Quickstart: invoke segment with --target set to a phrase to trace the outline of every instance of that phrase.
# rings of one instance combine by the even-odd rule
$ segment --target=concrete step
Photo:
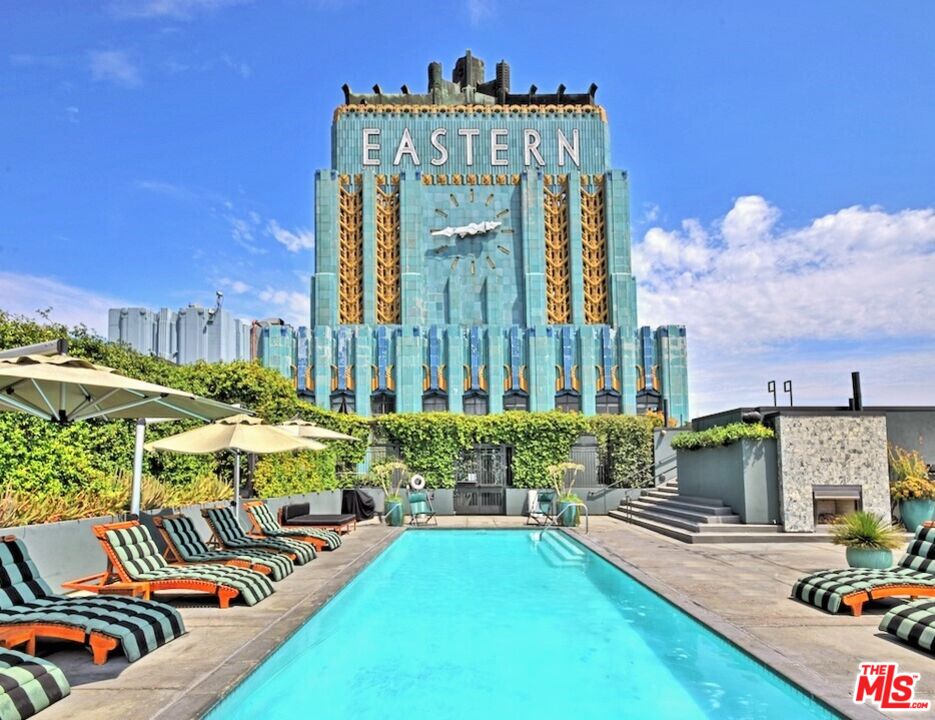
[[[548,562],[555,567],[572,567],[584,565],[586,557],[586,552],[569,539],[560,531],[554,530],[540,531],[534,536],[538,538],[538,547]]]
[[[633,510],[629,515],[633,517],[648,520],[656,523],[668,525],[672,527],[691,532],[698,533],[699,523],[691,520],[687,520],[663,513],[659,513],[648,510]]]
[[[713,524],[740,523],[740,517],[735,514],[718,514],[690,511],[672,507],[664,503],[657,503],[638,500],[632,502],[630,506],[633,512],[648,512],[672,517],[697,523]]]
[[[765,525],[710,526],[701,532],[695,532],[643,517],[633,516],[628,520],[626,514],[618,510],[611,510],[608,515],[617,519],[687,543],[700,544],[716,544],[767,543],[830,542],[830,535],[822,532],[814,533],[785,533],[777,526]]]
[[[719,507],[683,501],[679,496],[675,496],[674,499],[660,498],[651,498],[643,496],[637,501],[649,501],[661,508],[669,508],[675,510],[685,511],[708,515],[729,515],[734,514],[732,509],[729,506],[723,505]]]
[[[661,502],[649,502],[645,500],[635,500],[629,504],[633,510],[640,510],[661,513],[686,520],[703,523],[731,523],[740,522],[740,516],[731,512],[729,508],[722,508],[727,512],[707,512],[703,509],[699,511],[695,509],[686,510],[680,507],[673,507],[673,503]],[[694,508],[704,508],[700,505],[695,505]],[[621,509],[626,509],[625,504]],[[714,508],[720,511],[721,508]]]

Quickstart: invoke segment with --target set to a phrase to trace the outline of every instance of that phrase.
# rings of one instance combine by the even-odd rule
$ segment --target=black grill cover
[[[375,503],[372,497],[363,490],[355,489],[344,489],[342,496],[342,504],[341,513],[354,514],[358,520],[366,520],[374,517],[375,513]]]

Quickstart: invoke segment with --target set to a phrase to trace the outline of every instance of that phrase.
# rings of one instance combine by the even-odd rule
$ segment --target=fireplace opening
[[[862,509],[862,490],[860,486],[854,485],[814,485],[813,490],[814,517],[816,525],[829,525],[838,517]]]

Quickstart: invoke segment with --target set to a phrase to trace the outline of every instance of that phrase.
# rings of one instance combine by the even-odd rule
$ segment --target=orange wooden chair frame
[[[170,515],[166,516],[151,516],[166,545],[166,550],[162,553],[169,563],[175,565],[183,565],[209,563],[249,569],[264,575],[269,575],[272,571],[271,566],[254,563],[247,560],[233,559],[226,560],[222,559],[212,559],[196,561],[187,561],[182,558],[169,533],[164,527],[164,521],[184,517],[179,515]],[[224,550],[220,552],[233,552]]]
[[[91,650],[94,664],[99,665],[106,663],[109,653],[117,648],[119,641],[115,638],[96,631],[87,632],[82,628],[46,622],[5,623],[4,628],[30,630],[36,639],[50,639],[70,641],[89,646]]]
[[[285,528],[295,528],[300,529],[303,527],[308,527],[332,531],[342,535],[347,534],[356,529],[357,523],[356,517],[352,520],[343,523],[335,524],[309,525],[288,525],[284,520],[284,516],[285,506],[281,506],[277,515],[277,519],[281,526]]]
[[[283,535],[267,535],[263,529],[259,524],[252,513],[246,512],[252,528],[248,535],[259,538],[281,539],[286,538],[305,542],[314,546],[317,552],[328,548],[328,544],[326,540],[308,535],[293,534]],[[253,507],[264,505],[263,501],[258,500],[246,502],[242,506],[246,509]]]
[[[207,580],[197,580],[189,578],[167,578],[158,580],[146,580],[150,587],[151,592],[178,590],[187,590],[216,596],[222,609],[228,608],[231,601],[239,595],[239,590]],[[99,541],[108,559],[107,575],[109,579],[114,576],[122,582],[127,583],[134,582],[124,567],[120,558],[107,538],[106,533],[111,530],[118,530],[127,529],[141,525],[137,520],[102,524],[92,526],[92,530]]]

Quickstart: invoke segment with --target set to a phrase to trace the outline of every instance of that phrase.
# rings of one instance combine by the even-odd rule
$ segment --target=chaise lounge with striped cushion
[[[255,549],[241,552],[234,552],[210,549],[200,537],[192,519],[183,515],[154,516],[153,520],[165,540],[169,560],[180,563],[217,563],[246,568],[268,575],[272,581],[280,581],[294,571],[293,563],[287,555],[270,550]]]
[[[146,582],[152,592],[175,590],[189,590],[217,596],[221,608],[227,608],[231,600],[239,596],[250,607],[275,592],[269,579],[265,575],[243,568],[212,564],[170,565],[158,551],[147,529],[135,521],[97,525],[93,529],[109,560],[108,572],[115,574],[122,582]]]
[[[860,616],[864,604],[870,601],[889,597],[908,596],[935,596],[935,528],[920,527],[896,567],[881,570],[854,568],[821,571],[799,579],[792,588],[792,597],[832,613],[838,612],[842,606],[850,608],[854,616]]]
[[[13,650],[0,648],[0,720],[25,720],[70,694],[70,685],[61,670],[51,662]]]
[[[36,638],[74,641],[90,647],[95,665],[105,663],[109,653],[120,646],[130,663],[185,633],[184,623],[177,610],[162,603],[121,596],[97,596],[67,597],[54,594],[40,575],[23,542],[11,535],[0,541],[0,624],[4,627],[20,627],[32,630]]]
[[[879,625],[879,629],[892,635],[902,641],[931,653],[935,653],[935,600],[926,598],[895,606],[887,612]]]
[[[334,550],[341,546],[342,542],[340,534],[330,530],[318,528],[283,528],[263,501],[250,501],[243,505],[252,526],[253,532],[260,537],[287,538],[292,538],[313,544],[319,550]]]
[[[267,549],[290,554],[294,563],[298,565],[302,565],[316,558],[315,548],[310,544],[286,538],[257,538],[248,536],[239,523],[230,508],[226,507],[204,508],[202,514],[213,533],[213,540],[225,549],[237,551],[255,549]]]

